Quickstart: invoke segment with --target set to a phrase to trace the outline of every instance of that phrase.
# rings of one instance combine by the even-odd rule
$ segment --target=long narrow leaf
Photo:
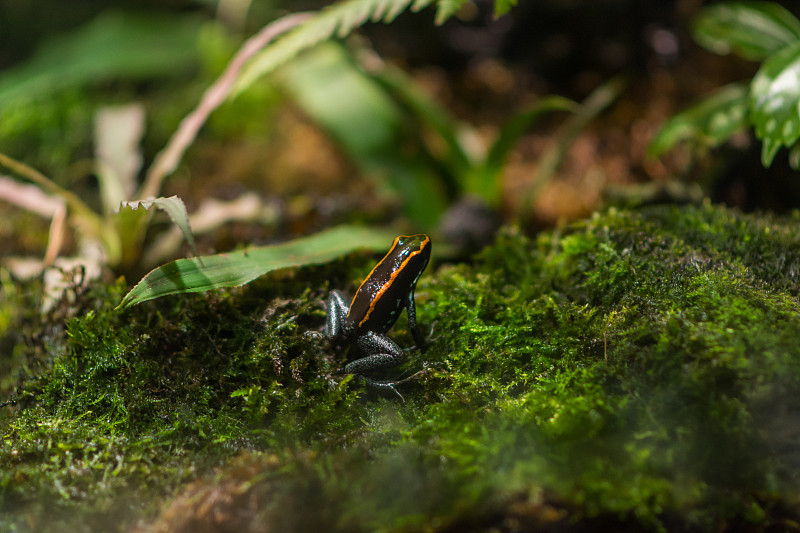
[[[344,37],[348,35],[356,28],[369,21],[376,22],[380,21],[389,22],[409,7],[414,10],[422,9],[434,0],[349,0],[332,4],[259,53],[245,68],[240,75],[233,92],[232,97],[253,84],[256,80],[273,71],[293,58],[299,53],[335,36]]]
[[[193,253],[197,255],[197,249],[193,235],[190,226],[188,214],[185,205],[177,195],[169,197],[162,197],[145,200],[126,202],[122,202],[118,211],[121,218],[131,217],[137,219],[144,216],[144,212],[149,211],[154,207],[164,211],[182,232],[188,243]],[[138,219],[133,224],[138,225]],[[138,210],[141,206],[142,210]],[[133,229],[129,227],[125,229]]]
[[[280,77],[289,94],[307,115],[324,129],[352,160],[358,170],[366,176],[377,179],[378,186],[389,185],[391,191],[403,199],[404,213],[417,227],[431,228],[445,208],[446,198],[438,176],[411,149],[398,150],[398,146],[410,146],[405,139],[408,125],[400,108],[375,80],[364,73],[344,47],[337,43],[323,43],[285,67]]]
[[[124,308],[166,295],[202,291],[243,285],[268,272],[283,268],[325,263],[358,249],[380,250],[388,249],[394,234],[384,230],[347,226],[341,226],[317,234],[276,245],[257,247],[199,258],[181,259],[156,268],[145,276],[122,300],[120,307]]]
[[[456,175],[463,175],[473,164],[472,158],[462,145],[458,138],[459,127],[455,119],[444,107],[440,105],[416,85],[409,75],[397,68],[386,66],[374,75],[374,79],[380,83],[426,126],[436,132],[445,145],[447,152],[446,156],[448,169]]]
[[[613,78],[594,90],[581,104],[565,123],[556,135],[556,141],[542,156],[537,167],[535,178],[529,187],[523,203],[523,209],[530,209],[538,195],[555,175],[575,140],[589,122],[614,102],[625,87],[625,81],[621,78]]]
[[[83,26],[67,34],[50,39],[29,60],[4,72],[0,84],[0,108],[11,105],[19,99],[46,95],[61,88],[117,78],[138,79],[169,75],[190,69],[198,60],[197,41],[202,20],[184,15],[177,17],[168,17],[164,15],[105,12]]]
[[[768,168],[778,150],[783,146],[790,148],[800,139],[800,118],[797,111],[800,106],[800,40],[787,46],[764,62],[750,84],[749,102],[751,117],[757,137],[762,140],[762,165]]]
[[[661,127],[648,148],[648,156],[655,157],[661,155],[683,140],[696,139],[710,146],[716,146],[724,142],[734,133],[747,125],[748,115],[748,89],[744,84],[735,83],[723,87],[698,103],[675,115]]]
[[[491,204],[497,203],[501,195],[501,176],[507,155],[519,139],[532,125],[537,120],[546,114],[557,111],[576,111],[580,108],[576,102],[553,94],[542,99],[532,106],[522,110],[505,123],[501,128],[497,137],[489,149],[484,161],[479,165],[475,165],[465,180],[465,187],[468,193],[479,195]]]
[[[721,2],[703,9],[695,19],[693,30],[695,40],[708,49],[719,54],[727,54],[731,51],[747,59],[754,60],[761,60],[790,44],[800,39],[800,21],[789,11],[775,2]]]
[[[494,143],[487,154],[485,165],[490,172],[498,172],[502,166],[508,153],[521,136],[529,129],[534,122],[547,113],[557,111],[577,111],[580,105],[569,99],[555,95],[543,98],[534,105],[522,110],[503,125]]]

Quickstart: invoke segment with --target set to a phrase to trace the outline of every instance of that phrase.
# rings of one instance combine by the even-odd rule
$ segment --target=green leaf
[[[768,138],[763,140],[762,145],[762,152],[761,157],[763,167],[769,167],[775,156],[783,144],[777,139]]]
[[[545,97],[516,114],[502,126],[496,139],[489,151],[485,163],[487,170],[491,173],[499,172],[502,167],[508,153],[517,141],[531,126],[534,122],[547,113],[557,111],[577,111],[580,105],[569,99],[554,95]]]
[[[503,125],[496,140],[491,147],[487,155],[482,151],[474,150],[470,152],[462,142],[460,133],[462,128],[450,114],[416,86],[406,74],[397,69],[386,68],[375,78],[381,83],[420,121],[421,125],[431,129],[438,135],[439,152],[445,152],[438,158],[446,169],[455,179],[459,192],[480,196],[490,204],[496,203],[499,195],[498,187],[499,181],[498,177],[507,154],[521,135],[541,116],[551,111],[577,109],[578,104],[565,98],[556,96],[545,97],[534,105],[521,111]]]
[[[440,157],[450,173],[455,176],[463,175],[472,164],[472,156],[462,144],[459,138],[459,125],[453,116],[420,88],[409,75],[400,69],[388,66],[375,75],[375,79],[410,113],[414,115],[422,124],[435,132],[438,136],[443,146],[440,150],[446,153]]]
[[[762,164],[768,167],[781,146],[791,147],[800,137],[800,63],[800,40],[786,47],[765,61],[751,82],[750,93],[750,107],[752,119],[756,134],[763,141]]]
[[[498,18],[505,14],[513,7],[517,5],[517,0],[495,0],[494,13],[495,18]]]
[[[181,230],[194,254],[198,256],[198,252],[193,235],[190,228],[188,216],[185,205],[177,195],[169,197],[162,197],[146,200],[127,202],[122,202],[119,211],[119,216],[124,216],[128,213],[133,212],[143,213],[150,210],[154,207],[165,211],[170,218]],[[144,208],[139,212],[139,207]]]
[[[761,60],[788,45],[800,39],[800,22],[786,9],[774,2],[727,2],[713,5],[702,10],[695,19],[693,27],[695,40],[703,46],[712,51],[719,54],[735,53],[749,60]]]
[[[710,96],[674,116],[662,126],[648,148],[648,155],[656,157],[669,150],[681,141],[693,138],[711,146],[719,145],[726,140],[735,132],[747,126],[748,88],[742,84],[732,84],[723,87]]]
[[[399,106],[391,99],[382,86],[360,68],[347,50],[339,43],[324,43],[294,61],[282,71],[281,79],[291,96],[310,117],[321,126],[344,150],[362,173],[377,180],[379,186],[386,188],[386,184],[403,199],[404,213],[420,227],[431,228],[447,204],[439,184],[439,177],[426,167],[413,149],[398,150],[399,146],[408,147],[408,133],[405,118]]]
[[[483,162],[474,166],[465,180],[465,188],[468,193],[480,196],[490,204],[495,204],[500,200],[501,192],[502,174],[507,156],[521,136],[525,134],[535,121],[548,113],[558,111],[578,111],[582,108],[575,102],[566,98],[554,95],[545,97],[533,105],[522,110],[502,125],[497,137],[489,149]]]
[[[145,276],[122,300],[120,307],[125,308],[152,299],[172,294],[196,292],[243,285],[268,272],[278,269],[325,263],[358,249],[365,249],[377,251],[387,250],[395,234],[386,230],[347,226],[340,226],[314,235],[275,245],[250,248],[233,252],[188,259],[181,259],[156,268]]]
[[[390,146],[396,151],[401,120],[398,108],[378,85],[358,68],[351,56],[342,46],[335,43],[324,43],[295,60],[282,71],[280,78],[290,95],[311,118],[333,136],[356,161],[363,159]]]
[[[61,88],[117,78],[144,78],[156,76],[173,76],[178,72],[192,67],[197,62],[198,52],[196,45],[200,26],[199,20],[185,15],[173,18],[163,16],[105,13],[71,33],[53,38],[40,48],[33,57],[16,67],[3,72],[0,88],[0,108],[15,103],[18,99],[46,95]]]
[[[250,61],[240,74],[229,99],[245,90],[258,79],[286,63],[301,52],[335,36],[342,38],[350,34],[353,30],[369,21],[377,21],[389,22],[406,9],[418,10],[430,4],[433,0],[347,0],[330,5],[265,48]]]
[[[535,202],[540,193],[554,176],[565,159],[570,148],[587,124],[613,103],[621,93],[626,84],[624,78],[618,77],[610,79],[595,89],[586,97],[570,116],[555,135],[555,141],[541,156],[536,169],[534,178],[526,191],[522,205],[524,210],[529,209]],[[528,219],[528,214],[524,213],[523,219]]]
[[[462,6],[470,0],[439,0],[436,2],[437,6],[437,11],[435,19],[435,24],[440,25],[445,22],[456,13],[457,13]]]

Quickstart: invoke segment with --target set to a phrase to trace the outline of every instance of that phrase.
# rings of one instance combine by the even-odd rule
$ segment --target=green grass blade
[[[325,263],[358,249],[365,249],[379,251],[388,249],[395,234],[386,230],[349,226],[340,226],[306,237],[275,245],[256,247],[220,254],[195,258],[177,260],[157,268],[146,275],[122,300],[119,307],[124,308],[159,297],[173,294],[204,291],[243,285],[264,274],[277,269]]]
[[[119,209],[119,214],[124,214],[130,211],[136,212],[140,206],[144,212],[149,211],[154,207],[163,210],[178,227],[182,232],[194,254],[198,255],[197,247],[192,233],[190,228],[188,214],[185,205],[177,195],[169,197],[160,197],[147,200],[143,200],[128,202],[122,202]]]
[[[418,228],[432,228],[446,207],[445,189],[440,180],[440,176],[415,153],[407,132],[412,128],[403,112],[382,86],[360,68],[350,53],[341,44],[323,43],[285,67],[280,78],[288,93],[306,114],[324,129],[349,157],[361,173],[376,180],[377,186],[382,187],[388,184],[391,191],[401,197],[404,213]]]
[[[296,57],[299,53],[333,37],[344,38],[357,28],[369,21],[376,22],[391,22],[395,17],[408,8],[418,10],[430,4],[432,0],[344,0],[330,5],[257,54],[240,73],[230,97],[233,98],[253,84],[257,80]]]
[[[763,167],[769,167],[778,150],[783,146],[790,148],[800,139],[800,117],[797,112],[800,107],[800,81],[797,77],[800,73],[800,39],[767,58],[751,82],[749,96],[750,115],[757,137],[763,141],[762,161]]]
[[[578,111],[580,105],[569,99],[555,95],[544,97],[533,105],[523,109],[502,125],[497,137],[486,156],[486,167],[493,173],[499,172],[503,167],[506,157],[516,143],[535,122],[547,113],[559,111]]]
[[[732,134],[748,125],[748,87],[737,82],[723,87],[694,105],[673,116],[660,128],[648,149],[648,156],[657,157],[671,149],[680,142],[689,139],[695,139],[709,146],[718,146],[730,138]]]
[[[787,9],[774,2],[719,2],[701,10],[695,18],[693,25],[694,39],[701,45],[715,53],[722,54],[733,52],[746,59],[760,61],[777,52],[786,46],[800,39],[800,21]]]
[[[445,107],[440,105],[417,85],[409,75],[400,69],[387,66],[377,73],[373,75],[375,80],[383,86],[387,92],[397,100],[426,127],[434,131],[441,140],[446,148],[446,154],[442,157],[447,168],[455,176],[463,176],[473,164],[472,158],[459,140],[459,126],[456,120]]]
[[[617,77],[606,82],[597,88],[586,98],[565,123],[556,135],[556,142],[544,152],[539,161],[534,179],[528,188],[523,203],[523,210],[530,209],[538,196],[557,172],[574,142],[589,122],[596,117],[616,100],[627,84],[623,78]],[[528,213],[524,213],[523,219],[528,218]]]
[[[501,127],[496,138],[490,147],[483,161],[473,166],[464,178],[464,188],[470,194],[479,196],[492,205],[497,205],[500,200],[501,192],[502,175],[508,153],[512,150],[516,143],[538,119],[549,113],[560,111],[568,111],[577,112],[580,108],[579,104],[571,100],[555,95],[544,97],[534,105],[520,111],[505,123]]]
[[[185,15],[174,17],[115,12],[107,12],[68,34],[49,39],[30,59],[4,72],[0,84],[0,109],[14,104],[19,100],[45,96],[58,89],[106,80],[124,79],[144,79],[159,76],[173,76],[178,72],[190,69],[198,60],[197,44],[201,20]]]

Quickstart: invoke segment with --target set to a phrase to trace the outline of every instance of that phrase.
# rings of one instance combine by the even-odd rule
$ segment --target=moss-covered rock
[[[653,207],[638,211],[610,211],[533,241],[509,229],[471,265],[445,265],[423,275],[417,290],[418,321],[434,325],[430,347],[388,375],[403,378],[423,370],[399,387],[406,401],[364,390],[356,381],[336,374],[342,363],[319,332],[323,322],[322,300],[330,287],[351,288],[370,268],[365,257],[265,279],[236,291],[168,299],[123,312],[114,309],[123,287],[97,288],[68,323],[64,342],[42,336],[10,403],[1,412],[0,527],[23,531],[55,524],[96,530],[185,531],[463,531],[590,530],[611,525],[618,530],[755,530],[799,520],[800,456],[800,217],[747,216],[707,204],[701,207]],[[413,343],[401,323],[393,336],[405,347]]]

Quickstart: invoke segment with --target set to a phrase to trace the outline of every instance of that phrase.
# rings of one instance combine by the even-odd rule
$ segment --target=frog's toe
[[[383,392],[390,392],[399,397],[401,401],[405,402],[405,400],[401,393],[395,388],[395,385],[400,382],[390,381],[377,381],[360,374],[354,374],[357,379],[365,384],[369,388],[375,390],[379,390]]]

